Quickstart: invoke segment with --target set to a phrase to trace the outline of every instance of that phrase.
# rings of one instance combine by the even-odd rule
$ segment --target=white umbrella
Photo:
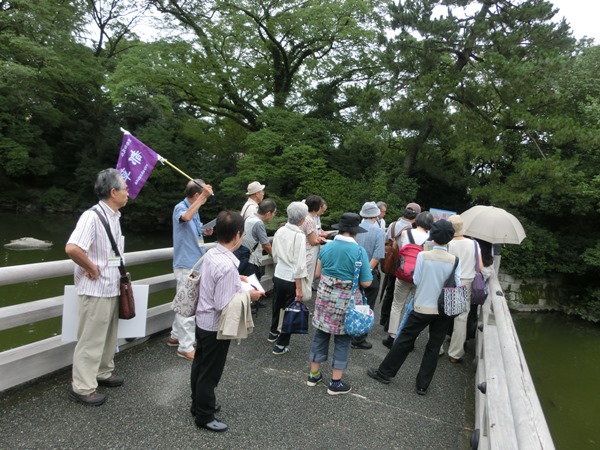
[[[463,220],[464,234],[468,236],[484,240],[493,244],[520,244],[526,236],[525,232],[521,224],[517,218],[503,209],[490,206],[477,205],[464,212],[460,215]]]

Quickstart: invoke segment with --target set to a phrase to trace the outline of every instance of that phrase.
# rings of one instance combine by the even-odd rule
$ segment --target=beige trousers
[[[408,283],[402,280],[396,279],[394,293],[393,302],[391,308],[388,332],[391,336],[395,336],[403,315],[405,307],[409,300],[411,295],[415,292],[416,288],[414,284]]]
[[[314,279],[320,245],[315,245],[310,248],[307,252],[307,269],[309,284],[312,288]]]
[[[467,311],[454,318],[453,332],[452,335],[448,350],[448,355],[453,358],[458,359],[462,358],[465,354],[464,349],[464,344],[466,340],[467,330],[467,321],[470,309],[471,289],[473,280],[461,279],[461,283],[467,287]]]
[[[118,314],[118,297],[107,298],[86,296],[79,296],[79,314],[78,341],[74,351],[72,376],[73,380],[72,386],[75,393],[82,395],[92,394],[98,386],[97,379],[105,379],[111,376],[114,369],[114,358],[117,342]]]

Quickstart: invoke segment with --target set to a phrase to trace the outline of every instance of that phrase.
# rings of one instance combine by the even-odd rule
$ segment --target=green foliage
[[[51,187],[41,195],[40,202],[44,210],[48,212],[73,212],[73,206],[71,202],[72,198],[72,194],[66,190],[56,187]]]
[[[578,295],[565,296],[561,300],[562,309],[567,313],[577,315],[585,320],[597,323],[600,323],[600,288],[596,287],[595,289],[589,289],[581,291]]]
[[[525,278],[533,278],[542,276],[548,273],[555,272],[567,259],[570,255],[567,249],[561,247],[557,237],[547,230],[543,229],[537,224],[521,219],[527,234],[526,239],[519,245],[505,245],[501,251],[503,268],[516,277]]]

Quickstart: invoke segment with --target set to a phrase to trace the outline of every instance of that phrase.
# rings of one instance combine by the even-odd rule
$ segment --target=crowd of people
[[[308,357],[307,385],[312,387],[324,381],[320,366],[329,359],[332,370],[326,393],[341,396],[353,389],[342,377],[349,364],[351,349],[368,350],[373,346],[366,335],[351,337],[345,331],[345,316],[351,301],[356,305],[368,304],[372,310],[381,291],[382,304],[379,322],[389,336],[382,342],[390,351],[378,367],[368,369],[368,376],[387,385],[397,373],[423,330],[428,327],[429,335],[416,381],[416,393],[425,395],[434,375],[445,337],[452,332],[448,352],[451,363],[460,363],[464,356],[469,310],[453,319],[438,313],[437,300],[445,281],[453,271],[456,285],[466,285],[468,296],[477,266],[489,277],[479,243],[464,236],[463,223],[459,215],[434,221],[433,215],[414,202],[407,204],[400,218],[386,226],[387,203],[381,202],[364,202],[359,213],[345,212],[329,233],[322,229],[320,220],[327,208],[325,200],[317,194],[289,204],[286,209],[287,221],[269,239],[265,225],[275,217],[279,208],[273,199],[265,198],[265,185],[253,180],[247,187],[247,201],[239,213],[226,210],[218,214],[214,227],[208,228],[201,220],[200,210],[213,193],[212,187],[198,178],[187,183],[183,199],[173,208],[173,269],[178,288],[184,283],[191,271],[199,266],[201,281],[196,315],[191,317],[175,316],[167,345],[177,348],[176,355],[191,362],[191,410],[197,426],[216,432],[226,431],[229,427],[214,416],[221,410],[214,393],[225,368],[230,340],[220,336],[219,323],[228,305],[234,301],[257,305],[266,292],[241,287],[253,274],[259,279],[264,273],[261,264],[264,253],[272,256],[274,264],[271,325],[265,336],[273,344],[272,355],[281,356],[290,353],[291,334],[280,331],[280,312],[292,303],[315,299],[311,312],[314,334]],[[81,216],[66,246],[67,255],[76,263],[75,283],[79,300],[80,320],[73,362],[73,380],[68,392],[72,400],[97,407],[106,401],[106,395],[97,391],[98,385],[116,387],[123,384],[123,378],[113,373],[117,331],[120,257],[112,248],[102,217],[106,218],[121,255],[124,251],[118,212],[127,202],[127,186],[117,169],[106,169],[98,174],[94,189],[100,202]],[[381,266],[385,257],[385,240],[396,241],[399,250],[408,245],[420,247],[410,280],[387,272],[382,279]],[[216,246],[206,252],[203,237],[215,233]],[[333,354],[328,350],[333,336]]]

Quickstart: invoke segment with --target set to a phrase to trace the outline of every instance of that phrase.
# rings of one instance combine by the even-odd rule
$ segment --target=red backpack
[[[413,283],[413,276],[415,268],[417,256],[423,249],[422,245],[417,245],[414,240],[411,230],[407,230],[409,241],[410,243],[401,247],[398,253],[398,262],[396,272],[396,278],[409,283]]]

